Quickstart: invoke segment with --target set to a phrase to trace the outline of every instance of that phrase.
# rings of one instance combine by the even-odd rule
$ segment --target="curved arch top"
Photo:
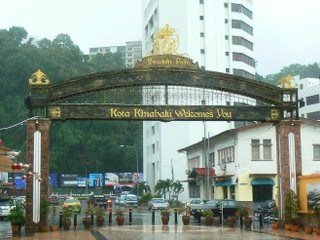
[[[290,112],[292,116],[297,114],[297,89],[283,89],[266,83],[229,74],[203,70],[199,69],[198,64],[192,62],[192,60],[182,56],[172,55],[159,55],[157,56],[150,56],[145,58],[132,69],[109,71],[77,77],[58,83],[39,86],[30,85],[30,94],[27,100],[27,104],[30,109],[42,107],[47,107],[63,100],[67,100],[72,97],[110,89],[116,89],[135,86],[183,86],[223,91],[248,97],[270,104],[270,106],[277,107],[283,111]]]

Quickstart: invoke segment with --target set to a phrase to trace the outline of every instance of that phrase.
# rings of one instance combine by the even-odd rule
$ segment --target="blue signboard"
[[[19,173],[15,173],[14,176],[14,180],[15,188],[18,189],[25,189],[26,183],[25,184],[25,180],[22,179],[22,176],[25,174]]]
[[[102,187],[103,185],[103,174],[101,173],[90,173],[89,176],[89,186],[92,187]]]
[[[58,185],[57,173],[50,173],[49,176],[49,185],[53,187],[57,187]]]

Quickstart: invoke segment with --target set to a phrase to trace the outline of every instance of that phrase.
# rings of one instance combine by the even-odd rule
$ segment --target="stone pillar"
[[[296,192],[298,191],[297,181],[297,177],[302,175],[301,158],[301,136],[300,132],[301,124],[299,121],[293,120],[284,120],[276,125],[277,146],[278,152],[277,160],[278,188],[278,206],[280,213],[280,217],[283,218],[284,217],[284,213],[286,198],[289,191],[291,189]]]
[[[26,157],[26,161],[30,166],[29,170],[32,171],[33,169],[34,133],[38,129],[41,133],[41,179],[40,194],[40,198],[44,198],[48,199],[48,193],[49,161],[49,148],[50,130],[51,120],[44,118],[43,119],[29,120],[27,123],[27,129],[26,150],[27,148]],[[37,224],[33,222],[33,191],[32,178],[27,178],[26,187],[26,220],[25,229],[26,233],[33,233],[39,231],[40,225],[48,228],[48,220],[43,220]]]

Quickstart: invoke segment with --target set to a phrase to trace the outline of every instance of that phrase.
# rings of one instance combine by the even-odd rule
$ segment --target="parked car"
[[[152,210],[158,210],[167,209],[169,208],[169,204],[168,201],[162,198],[153,198],[149,203],[149,208],[147,209]]]
[[[95,205],[101,207],[107,208],[108,207],[112,207],[112,199],[100,194],[96,194],[91,197]]]
[[[191,209],[195,207],[202,207],[204,203],[204,201],[200,199],[194,199],[190,200],[190,201],[186,203],[186,207],[190,207]]]
[[[9,199],[0,199],[0,219],[2,220],[9,215],[10,211],[14,206],[15,205],[15,201],[11,199],[7,198]]]
[[[244,207],[245,207],[243,204],[235,200],[229,199],[216,199],[214,200],[210,200],[205,203],[202,207],[198,207],[193,209],[191,209],[191,215],[194,215],[196,218],[202,215],[202,212],[209,209],[212,210],[213,214],[216,216],[220,216],[223,210],[223,218],[225,219],[229,216],[235,216],[237,210],[239,206]]]
[[[132,194],[127,194],[125,197],[125,206],[128,207],[138,207],[138,199],[136,195]]]
[[[118,206],[124,206],[125,204],[125,196],[120,196],[116,197],[115,201],[115,205]]]
[[[71,197],[69,198],[68,198],[64,201],[63,206],[64,209],[73,207],[76,212],[79,213],[80,213],[81,209],[81,202],[76,198]]]

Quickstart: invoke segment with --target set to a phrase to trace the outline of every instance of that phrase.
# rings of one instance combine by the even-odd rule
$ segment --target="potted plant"
[[[317,226],[315,227],[315,231],[317,235],[320,235],[320,202],[317,202],[314,206],[313,208],[314,214],[316,218]]]
[[[95,212],[94,213],[96,216],[96,223],[98,227],[102,226],[104,222],[105,213],[104,209],[98,206],[98,207],[95,208]]]
[[[63,223],[63,227],[65,231],[70,230],[71,222],[71,218],[74,214],[74,212],[75,212],[73,207],[67,207],[69,208],[64,208],[63,211],[63,219],[64,217]]]
[[[285,204],[285,216],[286,224],[285,229],[295,231],[299,231],[298,221],[299,223],[299,221],[297,213],[299,208],[299,204],[297,195],[294,191],[290,190],[287,195],[287,196]]]
[[[227,218],[227,222],[229,227],[235,227],[236,223],[237,219],[236,221],[236,216],[228,216]]]
[[[51,223],[49,227],[50,229],[50,231],[56,231],[58,230],[58,226],[59,225],[55,224],[55,220],[57,212],[57,206],[53,206],[49,207],[50,211],[49,209],[50,212],[51,218]]]
[[[273,212],[273,217],[271,221],[271,223],[272,229],[276,230],[279,229],[280,225],[280,221],[278,219],[278,208],[275,206],[274,205]]]
[[[20,234],[21,230],[21,228],[25,223],[25,219],[23,207],[20,203],[18,203],[12,208],[11,208],[8,218],[11,222],[12,229],[12,233],[13,235],[17,235]]]
[[[313,230],[312,222],[313,216],[313,214],[309,213],[307,214],[306,215],[306,223],[304,227],[304,230],[306,234],[312,234]]]
[[[214,215],[211,209],[207,209],[209,210],[205,210],[202,212],[202,216],[204,216],[205,225],[209,226],[213,224],[213,217]]]
[[[120,208],[118,208],[115,213],[116,217],[116,220],[118,225],[123,225],[124,223],[124,219],[125,221],[124,217],[123,212]]]
[[[168,223],[170,219],[170,210],[164,209],[162,210],[161,211],[161,216],[162,224],[164,225],[168,225]]]
[[[47,232],[48,230],[47,222],[48,218],[49,208],[49,201],[45,198],[41,198],[40,203],[40,221],[39,228],[40,232]]]
[[[190,221],[190,207],[187,207],[185,211],[185,213],[186,214],[182,215],[182,221],[184,225],[189,225]]]
[[[92,218],[91,216],[94,212],[94,208],[88,208],[85,212],[85,216],[83,218],[83,223],[85,230],[89,230],[92,224]]]

